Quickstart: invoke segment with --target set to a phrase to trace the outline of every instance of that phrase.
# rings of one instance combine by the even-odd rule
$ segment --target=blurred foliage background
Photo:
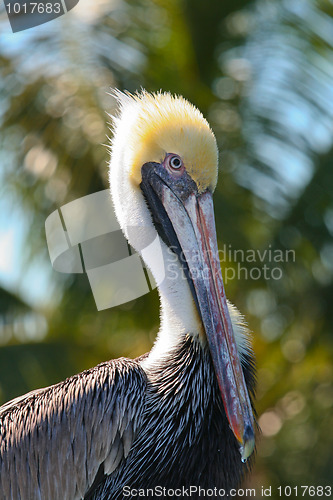
[[[181,94],[197,105],[210,122],[219,142],[221,175],[215,197],[216,217],[220,248],[226,249],[222,263],[224,275],[234,269],[235,278],[226,280],[227,295],[245,315],[253,333],[258,369],[258,416],[262,430],[256,464],[245,486],[273,488],[272,498],[277,486],[325,485],[333,482],[333,306],[333,3],[323,0],[206,0],[82,0],[70,13],[47,24],[12,35],[2,3],[0,14],[0,123],[1,129],[0,168],[0,403],[25,392],[55,382],[111,357],[139,355],[149,349],[159,328],[157,291],[117,308],[97,312],[86,275],[67,275],[53,272],[46,247],[44,223],[50,213],[67,202],[107,187],[107,112],[113,114],[115,102],[107,93],[113,87],[134,91],[143,87],[152,92],[161,89]],[[263,260],[237,259],[233,250],[267,252]],[[279,262],[269,257],[269,252],[285,256]]]

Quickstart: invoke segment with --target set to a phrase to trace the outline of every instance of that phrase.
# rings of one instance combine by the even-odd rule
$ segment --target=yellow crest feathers
[[[214,190],[217,181],[218,161],[218,152],[215,137],[208,123],[198,109],[181,96],[174,96],[169,93],[161,93],[151,94],[144,91],[142,93],[134,95],[118,93],[116,95],[120,103],[120,120],[127,113],[128,123],[127,133],[130,138],[129,150],[127,158],[129,162],[129,174],[132,181],[138,186],[141,181],[141,166],[147,162],[162,162],[167,153],[175,153],[182,157],[186,170],[195,182],[200,193],[207,189]]]

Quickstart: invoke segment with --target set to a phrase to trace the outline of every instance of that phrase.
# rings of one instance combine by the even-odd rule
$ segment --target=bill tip
[[[241,460],[244,464],[246,462],[253,452],[255,447],[255,439],[254,432],[252,426],[246,426],[243,436],[243,443],[241,447],[240,446]]]

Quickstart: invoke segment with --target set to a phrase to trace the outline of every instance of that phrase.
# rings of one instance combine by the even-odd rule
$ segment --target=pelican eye
[[[182,160],[180,156],[179,155],[170,153],[171,154],[167,154],[164,160],[163,164],[169,169],[173,171],[179,172],[179,171],[183,170],[184,165]]]
[[[169,163],[172,168],[177,170],[181,168],[182,164],[182,162],[178,155],[174,155],[170,157]]]

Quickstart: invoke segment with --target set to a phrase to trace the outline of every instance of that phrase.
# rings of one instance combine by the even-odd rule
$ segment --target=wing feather
[[[138,363],[132,360],[121,358],[97,366],[51,387],[34,391],[3,405],[0,409],[0,500],[60,500],[78,500],[84,497],[93,484],[97,474],[109,474],[114,471],[129,452],[137,431],[140,425],[146,385],[146,376]]]

